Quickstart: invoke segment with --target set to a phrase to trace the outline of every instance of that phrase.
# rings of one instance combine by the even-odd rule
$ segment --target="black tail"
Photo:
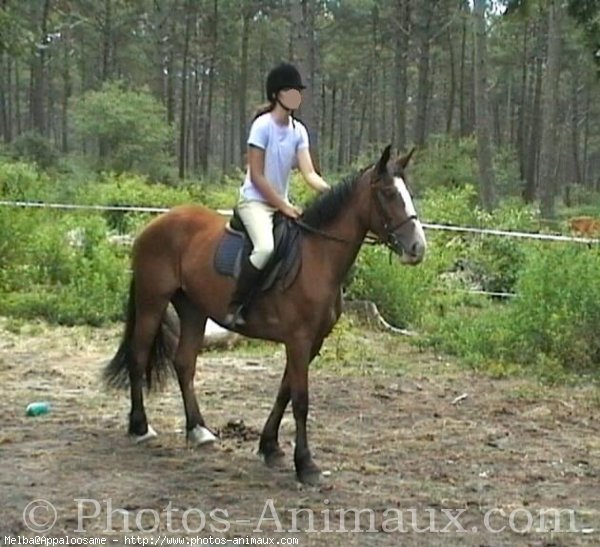
[[[149,389],[163,386],[174,370],[173,363],[178,337],[177,327],[174,323],[172,318],[166,312],[153,343],[145,373],[146,384]],[[125,331],[122,341],[115,355],[105,368],[103,376],[107,386],[115,388],[125,388],[129,386],[129,369],[132,364],[132,344],[136,318],[135,287],[133,279],[130,285]]]

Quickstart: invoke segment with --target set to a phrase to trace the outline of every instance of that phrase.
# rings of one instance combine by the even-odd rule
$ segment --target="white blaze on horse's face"
[[[394,176],[394,185],[398,191],[401,197],[405,207],[406,218],[415,218],[403,226],[398,238],[402,245],[402,252],[401,259],[404,264],[417,264],[421,262],[424,256],[427,244],[423,228],[421,223],[418,219],[416,209],[411,195],[402,177]]]

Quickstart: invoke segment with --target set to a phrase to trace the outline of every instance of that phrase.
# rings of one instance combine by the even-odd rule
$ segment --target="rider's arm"
[[[309,148],[299,148],[297,151],[298,166],[306,182],[314,189],[320,192],[324,192],[330,189],[330,187],[315,170],[309,150]]]

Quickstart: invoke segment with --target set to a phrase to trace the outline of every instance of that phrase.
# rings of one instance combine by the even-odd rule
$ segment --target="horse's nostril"
[[[424,255],[425,251],[425,245],[424,245],[420,242],[416,242],[412,245],[411,250],[411,252],[412,256],[418,257],[422,257]]]

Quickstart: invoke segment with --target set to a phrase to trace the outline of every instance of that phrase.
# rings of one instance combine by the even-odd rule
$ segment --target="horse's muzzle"
[[[415,219],[401,228],[393,237],[395,250],[400,256],[401,262],[406,265],[416,265],[423,261],[426,252],[427,244],[423,228],[419,220]]]
[[[415,242],[409,252],[406,252],[403,248],[400,255],[400,259],[403,264],[408,265],[416,265],[423,261],[425,255],[426,245],[424,245],[419,242]]]

